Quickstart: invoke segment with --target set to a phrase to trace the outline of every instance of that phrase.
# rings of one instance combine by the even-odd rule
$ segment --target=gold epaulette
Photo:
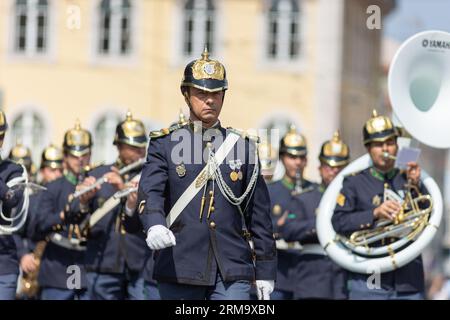
[[[227,127],[227,131],[228,130],[242,137],[243,139],[248,138],[248,139],[253,141],[257,143],[261,142],[260,141],[260,139],[258,136],[254,135],[250,135],[246,132],[243,130],[236,129],[231,127]]]
[[[150,139],[153,139],[162,137],[167,135],[178,129],[179,129],[188,124],[186,123],[177,123],[179,124],[172,125],[172,126],[168,128],[164,128],[159,130],[151,131],[149,135]]]

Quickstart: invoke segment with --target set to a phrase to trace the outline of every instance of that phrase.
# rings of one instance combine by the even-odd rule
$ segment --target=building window
[[[40,160],[41,153],[47,142],[46,140],[46,130],[43,119],[36,111],[26,111],[19,114],[13,121],[11,127],[11,132],[6,136],[9,136],[11,149],[15,145],[17,141],[21,141],[26,146],[30,148],[32,153],[33,163],[38,164]]]
[[[294,60],[298,58],[300,50],[300,39],[299,26],[300,14],[299,5],[297,0],[271,0],[268,13],[268,26],[267,49],[266,53],[269,60],[288,61]]]
[[[93,163],[111,163],[115,161],[118,155],[117,151],[113,144],[114,137],[117,124],[121,121],[121,116],[114,112],[108,112],[98,120],[95,126],[93,134],[93,148],[92,159],[91,159]]]
[[[100,3],[100,10],[98,46],[98,53],[101,55],[126,56],[130,53],[132,48],[131,39],[131,14],[132,8],[129,0],[102,0]]]
[[[183,25],[184,35],[182,48],[184,57],[191,57],[198,56],[203,50],[205,45],[207,46],[210,53],[214,53],[215,47],[215,37],[214,35],[216,31],[215,20],[215,10],[214,1],[210,0],[188,0],[184,2],[183,15]]]
[[[26,54],[30,55],[47,53],[48,47],[48,37],[49,15],[49,4],[47,0],[15,0],[15,25],[14,48],[14,52],[21,54]]]

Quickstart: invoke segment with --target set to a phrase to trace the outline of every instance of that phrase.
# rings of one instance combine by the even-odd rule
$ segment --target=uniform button
[[[216,225],[214,221],[211,221],[210,223],[210,227],[213,229],[215,229]]]
[[[369,223],[367,223],[366,226],[369,227],[372,225]]]
[[[360,227],[362,230],[364,228],[364,224],[361,224]]]

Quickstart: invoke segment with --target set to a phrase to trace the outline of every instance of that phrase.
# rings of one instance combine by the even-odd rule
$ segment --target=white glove
[[[274,281],[272,280],[256,280],[256,287],[258,300],[270,300],[270,295],[273,291],[274,289]]]
[[[151,227],[148,231],[146,240],[147,244],[151,250],[158,250],[177,245],[174,234],[169,229],[162,225],[156,225]]]

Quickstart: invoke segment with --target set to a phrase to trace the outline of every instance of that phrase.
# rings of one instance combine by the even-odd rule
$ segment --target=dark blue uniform
[[[252,281],[256,279],[265,280],[274,280],[276,273],[276,251],[269,211],[269,197],[263,177],[258,174],[255,188],[244,214],[248,229],[252,236],[255,250],[255,266],[253,262],[251,249],[243,234],[243,220],[236,206],[229,203],[216,186],[214,193],[214,210],[207,220],[207,204],[203,218],[199,219],[202,191],[197,193],[170,228],[176,239],[176,246],[155,252],[156,259],[154,273],[154,278],[159,282],[164,282],[205,286],[213,286],[216,282],[216,277],[219,273],[224,282],[241,280]],[[203,156],[200,163],[195,163],[195,148],[200,148],[197,142],[201,135],[194,132],[194,128],[190,125],[158,138],[152,138],[148,150],[147,161],[143,169],[139,187],[139,198],[147,201],[140,215],[146,233],[153,225],[166,225],[166,216],[175,203],[199,174],[206,165]],[[250,180],[254,165],[249,163],[250,143],[248,139],[240,138],[229,154],[242,161],[242,180],[233,181],[230,177],[232,169],[225,161],[220,165],[224,180],[236,196],[240,196],[246,188]],[[183,129],[183,146],[188,146],[184,154],[189,160],[184,163],[185,173],[181,174],[180,163],[174,163],[172,151],[180,150],[180,140],[173,135]],[[234,134],[219,125],[215,131],[217,138],[212,137],[213,149],[217,150],[227,134]],[[238,146],[245,146],[245,154]],[[208,190],[211,190],[211,181],[208,181]],[[246,201],[241,206],[244,211]]]
[[[126,294],[123,289],[125,282],[135,283],[138,288],[139,295],[132,298],[143,299],[143,285],[142,272],[145,264],[151,253],[145,242],[145,234],[142,232],[132,234],[127,233],[123,223],[125,219],[125,207],[126,197],[121,199],[121,203],[108,213],[91,228],[89,229],[86,256],[86,268],[89,273],[89,290],[92,299],[104,298],[111,299],[122,299],[126,298]],[[89,212],[93,213],[118,190],[110,184],[104,183],[101,188],[90,202]],[[88,174],[98,179],[110,171],[113,165],[120,169],[117,164],[106,165],[98,167]],[[101,284],[103,274],[108,274],[115,279],[107,287]],[[127,173],[124,177],[124,181],[128,182],[138,174],[140,169]],[[113,284],[118,284],[117,287]]]
[[[347,295],[346,290],[346,275],[345,271],[333,262],[323,251],[324,254],[308,253],[302,253],[295,268],[294,276],[291,280],[295,287],[294,294],[294,299],[346,299]],[[316,231],[316,212],[318,208],[325,189],[323,186],[317,186],[306,191],[297,197],[293,202],[287,219],[285,223],[280,229],[280,236],[288,242],[298,241],[305,247],[305,252],[311,246],[320,249],[320,246]]]
[[[69,272],[68,267],[74,265],[78,266],[81,273],[80,289],[86,289],[86,274],[84,265],[85,251],[83,248],[76,246],[69,248],[66,246],[69,234],[70,227],[61,221],[60,214],[65,208],[68,202],[68,196],[75,191],[76,183],[76,179],[67,174],[47,184],[47,190],[43,191],[38,209],[37,227],[36,234],[45,234],[49,239],[52,233],[58,233],[61,237],[61,241],[49,241],[44,252],[41,262],[38,281],[42,289],[51,288],[66,290],[68,295],[61,295],[61,298],[74,299],[73,290],[68,290],[67,283],[68,278],[73,274]],[[77,295],[82,294],[83,290],[79,291],[76,290]],[[72,237],[76,238],[74,232]],[[60,297],[51,297],[56,299]]]
[[[15,295],[15,286],[17,282],[17,276],[19,272],[19,269],[16,243],[13,236],[0,233],[0,272],[1,282],[5,281],[5,287],[0,286],[0,299],[13,299]],[[15,163],[9,160],[0,160],[0,200],[2,203],[2,211],[4,215],[8,217],[12,215],[12,211],[16,206],[20,209],[22,198],[22,192],[17,192],[11,193],[7,185],[10,180],[21,176],[23,172],[22,167]],[[0,224],[5,225],[9,225],[10,223],[0,218]],[[6,282],[11,284],[9,286]]]
[[[374,209],[382,203],[384,191],[384,185],[388,183],[388,187],[403,197],[407,181],[406,174],[395,169],[385,174],[380,173],[372,167],[355,174],[348,176],[344,179],[343,186],[341,194],[332,219],[333,226],[336,232],[348,236],[353,232],[374,227],[375,221],[373,213]],[[423,293],[424,289],[424,273],[421,255],[405,266],[393,271],[381,274],[381,288],[387,290],[392,290],[399,293]],[[356,279],[362,281],[366,281],[368,275],[349,272],[349,279]],[[420,191],[425,194],[428,193],[423,186]],[[351,294],[352,287],[349,288]]]
[[[268,184],[268,189],[270,197],[271,207],[271,215],[275,238],[279,240],[277,221],[284,215],[288,214],[293,201],[298,195],[295,194],[294,189],[295,185],[285,178]],[[277,275],[277,280],[275,286],[275,291],[283,291],[284,297],[279,297],[283,299],[292,299],[295,286],[294,280],[295,268],[298,262],[300,256],[298,251],[294,250],[277,249],[278,258]],[[302,189],[308,189],[314,186],[314,184],[305,179],[302,182]],[[273,300],[279,298],[275,296],[277,292],[272,293]]]

